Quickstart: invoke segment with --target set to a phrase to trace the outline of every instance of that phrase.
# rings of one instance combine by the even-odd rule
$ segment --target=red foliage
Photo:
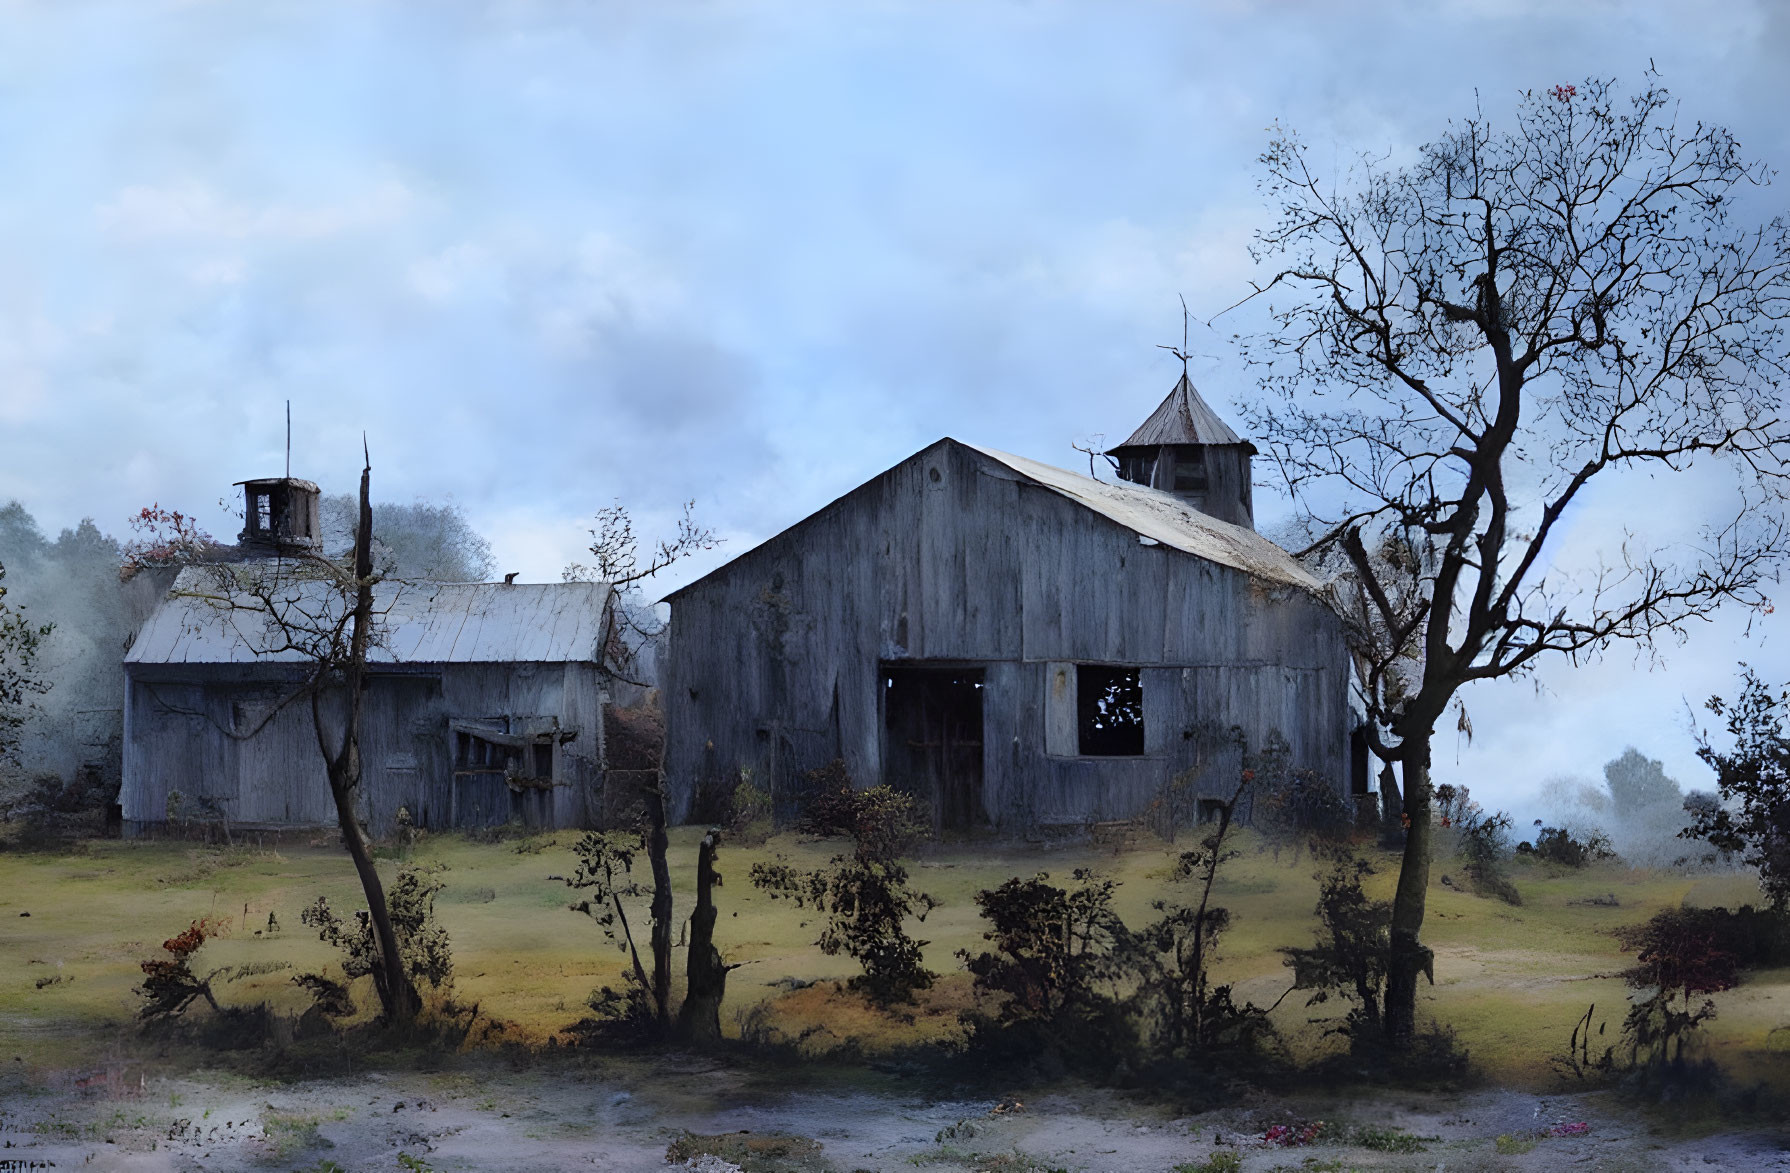
[[[218,544],[209,534],[199,528],[195,519],[176,510],[165,510],[158,503],[142,509],[129,520],[130,528],[139,535],[124,546],[120,577],[128,580],[141,570],[154,567],[184,565],[201,559]]]
[[[1279,1124],[1271,1126],[1264,1135],[1262,1143],[1266,1146],[1277,1146],[1288,1147],[1309,1145],[1318,1140],[1325,1132],[1327,1125],[1322,1121],[1315,1121],[1300,1125],[1290,1124]]]
[[[191,923],[188,929],[162,943],[163,949],[174,956],[178,962],[183,963],[202,946],[208,937],[217,935],[218,926],[209,918],[202,918]],[[143,962],[145,973],[150,965],[168,965],[173,963],[159,962]]]
[[[1624,975],[1632,986],[1654,986],[1666,991],[1682,991],[1685,996],[1729,990],[1739,982],[1740,957],[1723,946],[1716,924],[1706,912],[1694,908],[1667,909],[1642,924],[1619,929],[1616,936],[1624,949],[1636,951],[1638,964]]]
[[[1576,94],[1576,86],[1569,85],[1556,85],[1549,92],[1555,99],[1564,103],[1570,101]]]

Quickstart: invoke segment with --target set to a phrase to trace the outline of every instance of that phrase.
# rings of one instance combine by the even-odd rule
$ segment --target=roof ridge
[[[1181,444],[1230,445],[1248,443],[1217,415],[1198,392],[1184,371],[1176,384],[1160,404],[1129,438],[1109,451],[1135,446],[1152,447]]]

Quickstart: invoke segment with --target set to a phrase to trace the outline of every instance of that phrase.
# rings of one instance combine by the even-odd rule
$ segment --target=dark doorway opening
[[[885,663],[881,666],[884,722],[883,759],[884,781],[929,805],[936,830],[970,830],[987,824],[983,803],[983,668]]]

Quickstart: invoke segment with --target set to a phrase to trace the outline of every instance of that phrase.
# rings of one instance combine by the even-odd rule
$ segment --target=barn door
[[[930,809],[935,830],[968,830],[987,824],[983,803],[983,668],[885,663],[882,667],[884,711],[883,766],[884,781],[917,798]]]

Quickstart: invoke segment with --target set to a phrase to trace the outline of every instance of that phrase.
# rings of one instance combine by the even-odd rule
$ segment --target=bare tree
[[[385,891],[356,810],[362,771],[361,736],[368,654],[380,639],[383,610],[375,606],[374,588],[382,580],[374,567],[369,460],[361,472],[358,517],[351,559],[343,564],[316,554],[282,552],[278,558],[206,564],[197,595],[217,609],[259,659],[294,658],[302,667],[294,687],[246,732],[225,730],[231,737],[252,738],[289,704],[308,703],[343,839],[362,886],[379,952],[374,984],[386,1022],[396,1024],[414,1019],[422,1001],[404,966]]]
[[[658,541],[644,560],[629,510],[618,502],[598,511],[590,548],[593,564],[568,564],[561,577],[566,581],[599,581],[611,585],[602,624],[603,672],[614,680],[638,685],[638,651],[660,631],[656,615],[640,596],[638,585],[685,558],[715,547],[719,541],[712,530],[695,523],[692,502],[685,502],[672,537]],[[668,857],[668,833],[661,745],[660,760],[649,783],[641,787],[643,822],[640,832],[653,876],[649,939],[654,962],[650,989],[657,1028],[665,1032],[672,1027],[671,1000],[673,897]],[[713,845],[705,846],[704,861],[711,861]],[[703,872],[712,875],[712,861]],[[700,1014],[693,1022],[707,1021]]]
[[[1790,228],[1782,217],[1748,228],[1730,215],[1745,192],[1771,179],[1720,126],[1678,126],[1678,106],[1650,73],[1644,89],[1622,101],[1604,81],[1523,94],[1513,129],[1497,132],[1478,112],[1399,169],[1366,157],[1337,186],[1315,173],[1299,139],[1282,130],[1260,159],[1279,220],[1257,236],[1256,258],[1280,267],[1250,298],[1270,298],[1271,327],[1243,342],[1267,393],[1248,418],[1320,533],[1306,554],[1351,568],[1343,607],[1361,664],[1376,754],[1403,764],[1408,832],[1392,916],[1386,1024],[1395,1043],[1412,1038],[1417,975],[1434,972],[1432,955],[1419,941],[1430,862],[1430,737],[1465,684],[1524,673],[1550,653],[1576,661],[1619,642],[1677,638],[1727,600],[1759,607],[1787,549],[1780,490],[1789,430],[1779,411],[1790,300]],[[1563,519],[1599,485],[1625,472],[1661,480],[1711,461],[1729,470],[1739,502],[1692,547],[1652,546],[1633,531],[1601,567],[1578,576],[1555,568]],[[1636,530],[1647,525],[1646,497],[1631,495]]]

